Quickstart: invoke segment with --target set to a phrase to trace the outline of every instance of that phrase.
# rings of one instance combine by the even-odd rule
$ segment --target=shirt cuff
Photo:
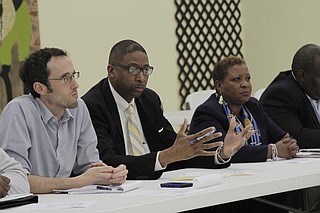
[[[158,152],[157,153],[155,165],[155,171],[158,171],[166,169],[166,167],[162,167],[159,161],[159,157],[160,151]]]
[[[225,160],[220,156],[220,152],[223,146],[222,144],[221,146],[219,146],[216,150],[217,154],[215,155],[214,156],[214,160],[215,164],[221,165],[222,164],[228,163],[231,159],[231,157],[226,160]]]

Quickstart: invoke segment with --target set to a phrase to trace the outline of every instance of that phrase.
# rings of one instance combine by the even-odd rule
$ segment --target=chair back
[[[206,100],[208,99],[210,95],[211,95],[215,92],[214,88],[213,90],[207,90],[199,91],[191,93],[186,97],[186,101],[185,102],[187,106],[187,109],[194,110],[201,104]]]

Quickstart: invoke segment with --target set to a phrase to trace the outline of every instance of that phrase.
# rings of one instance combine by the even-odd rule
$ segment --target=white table
[[[185,193],[177,194],[173,196],[168,195],[168,191],[159,189],[159,184],[168,180],[173,177],[177,177],[191,171],[200,171],[196,169],[190,169],[168,172],[163,175],[159,180],[151,181],[144,181],[141,188],[125,194],[97,194],[77,195],[55,194],[39,195],[40,204],[48,203],[69,202],[96,201],[94,205],[88,208],[83,208],[46,211],[49,212],[75,212],[79,213],[86,212],[177,212],[230,202],[272,194],[320,185],[320,159],[294,159],[292,160],[284,160],[273,162],[257,163],[233,164],[230,168],[214,171],[238,171],[249,170],[255,173],[251,175],[236,176],[231,176],[224,178],[220,184],[202,189],[195,190],[191,189]],[[129,195],[145,192],[147,192],[148,196],[139,195],[131,196]],[[14,212],[15,208],[1,212]],[[149,193],[155,191],[158,195],[154,196]]]

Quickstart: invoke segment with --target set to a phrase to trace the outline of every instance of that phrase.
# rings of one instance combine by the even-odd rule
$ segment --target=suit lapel
[[[102,88],[105,100],[104,100],[107,106],[107,109],[109,109],[109,111],[113,120],[116,125],[118,132],[122,138],[123,142],[124,140],[123,133],[122,129],[121,122],[117,106],[115,100],[113,96],[109,85],[108,80],[107,80],[103,82]]]
[[[151,119],[152,118],[149,116],[149,112],[150,114],[154,114],[154,112],[150,112],[150,108],[144,107],[143,102],[143,98],[141,96],[143,96],[142,94],[139,98],[135,98],[135,101],[140,119],[145,138],[146,138],[150,151],[152,152],[164,149],[168,147],[166,145],[167,143],[163,137],[158,131]]]
[[[315,128],[320,129],[320,125],[318,119],[316,115],[313,107],[310,102],[310,100],[305,96],[307,95],[303,95],[307,98],[305,98],[308,103],[307,105],[307,109],[304,111],[307,112],[304,116],[311,116],[313,124]]]

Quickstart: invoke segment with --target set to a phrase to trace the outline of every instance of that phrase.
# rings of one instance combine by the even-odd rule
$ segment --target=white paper
[[[298,158],[320,158],[320,152],[313,152],[309,151],[307,152],[298,152],[296,156]]]
[[[13,210],[17,211],[27,211],[42,210],[40,211],[49,210],[58,210],[62,209],[79,208],[87,208],[93,205],[96,201],[87,201],[83,202],[71,202],[57,203],[53,203],[35,204],[31,204],[23,206],[18,207]]]
[[[318,148],[313,148],[309,149],[300,149],[300,152],[320,152],[320,149]]]
[[[208,175],[215,174],[220,174],[224,177],[233,176],[252,175],[254,174],[254,171],[252,170],[239,170],[231,169],[227,169],[225,170],[221,170],[213,171],[215,170],[205,171],[199,171],[189,172],[184,176],[189,177],[190,177],[194,178]]]
[[[111,186],[113,185],[108,186],[96,185],[91,185],[80,188],[75,188],[67,190],[54,190],[54,192],[61,193],[66,193],[71,195],[76,194],[96,194],[115,193],[121,193],[133,190],[139,188],[142,183],[141,181],[128,181],[123,184],[116,186]]]
[[[211,174],[207,175],[194,178],[193,182],[194,186],[194,188],[200,188],[207,187],[219,184],[223,179],[223,175],[219,174]]]
[[[316,149],[316,148],[314,149],[299,149],[301,150],[297,153],[296,157],[299,158],[320,158],[320,149]]]

